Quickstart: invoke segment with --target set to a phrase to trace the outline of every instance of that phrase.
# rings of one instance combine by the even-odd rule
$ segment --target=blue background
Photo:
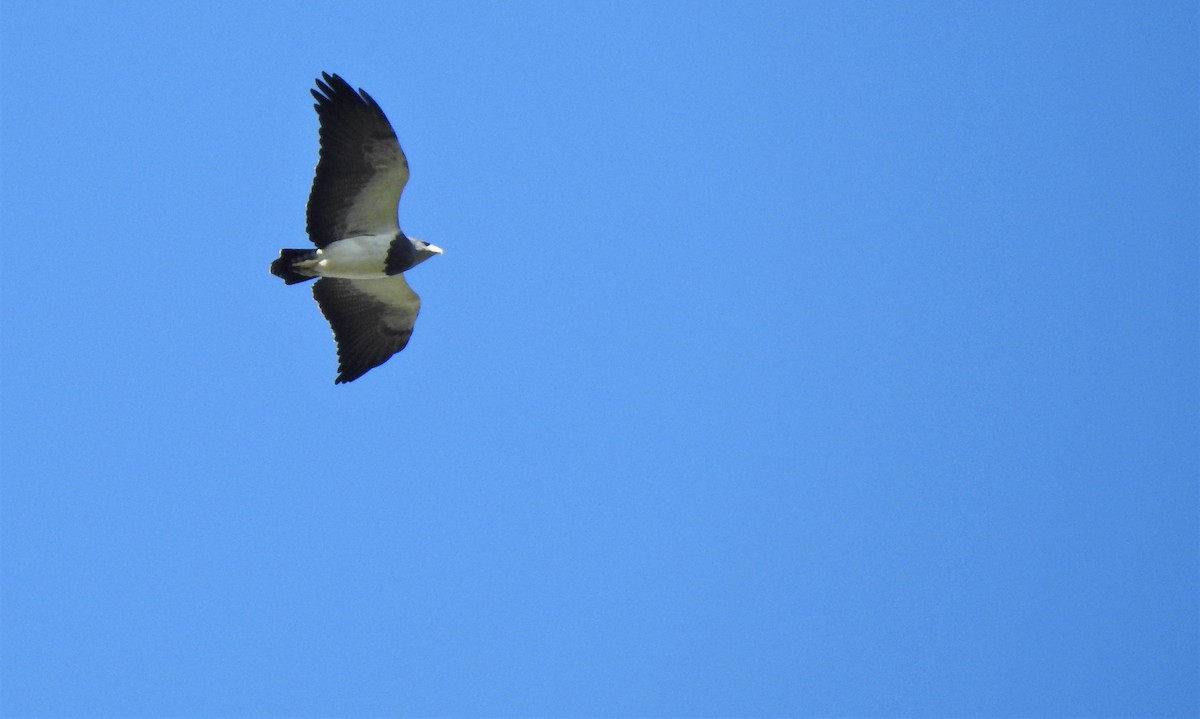
[[[883,3],[34,3],[0,4],[3,236],[1,709],[6,716],[627,716],[1195,716],[1198,712],[1200,125],[1197,5],[1171,2]],[[333,340],[306,287],[286,287],[266,270],[280,247],[305,247],[304,209],[318,145],[309,89],[320,70],[338,72],[379,99],[413,166],[401,226],[447,250],[408,275],[425,302],[410,348],[357,382],[336,388]]]

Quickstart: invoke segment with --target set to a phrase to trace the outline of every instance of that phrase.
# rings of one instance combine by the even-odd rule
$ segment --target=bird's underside
[[[338,349],[339,369],[336,383],[351,382],[403,349],[410,339],[421,301],[408,285],[402,273],[442,250],[425,242],[405,236],[397,223],[397,206],[408,177],[408,162],[382,109],[364,90],[356,91],[339,76],[324,73],[312,92],[320,124],[320,153],[307,210],[307,232],[316,249],[283,249],[270,270],[290,285],[314,279],[313,295],[333,331]]]

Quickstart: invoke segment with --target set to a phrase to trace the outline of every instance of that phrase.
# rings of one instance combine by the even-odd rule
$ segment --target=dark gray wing
[[[365,234],[393,234],[399,231],[397,209],[400,196],[409,176],[407,160],[390,124],[380,107],[364,90],[356,91],[339,76],[323,73],[324,83],[319,78],[312,93],[317,101],[315,106],[320,122],[320,153],[307,208],[307,231],[312,242],[319,248],[349,236]]]
[[[313,295],[333,330],[338,349],[339,373],[335,383],[350,382],[383,363],[406,346],[411,335],[420,304],[419,296],[410,289],[402,274],[379,279],[357,280],[334,278],[319,278],[313,287]]]

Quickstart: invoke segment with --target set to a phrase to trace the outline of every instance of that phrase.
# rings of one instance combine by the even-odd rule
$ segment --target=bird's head
[[[415,260],[412,265],[414,266],[433,256],[444,252],[441,248],[425,241],[414,238],[409,238],[415,250]]]

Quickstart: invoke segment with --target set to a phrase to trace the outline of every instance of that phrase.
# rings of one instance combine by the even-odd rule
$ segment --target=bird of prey
[[[282,249],[269,270],[289,285],[317,278],[312,294],[333,330],[339,361],[337,384],[353,381],[403,349],[409,341],[421,300],[405,281],[404,272],[443,250],[431,244],[405,235],[400,229],[397,217],[399,198],[410,175],[406,157],[386,116],[374,99],[360,88],[357,92],[337,74],[323,73],[312,92],[319,121],[320,152],[307,208],[307,234],[317,249]]]

